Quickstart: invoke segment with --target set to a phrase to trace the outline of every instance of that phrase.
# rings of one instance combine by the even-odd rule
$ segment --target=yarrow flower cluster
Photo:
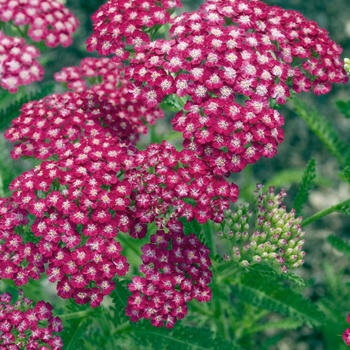
[[[203,302],[211,300],[211,291],[208,285],[211,280],[212,274],[210,270],[211,262],[209,256],[209,249],[202,244],[194,234],[185,235],[180,224],[175,230],[171,229],[167,232],[158,230],[151,238],[151,242],[143,246],[141,258],[143,262],[139,270],[144,273],[145,277],[135,276],[128,288],[132,292],[125,312],[134,323],[141,318],[149,319],[154,326],[159,327],[165,324],[167,328],[172,328],[176,322],[187,314],[187,303],[194,299]]]
[[[0,0],[0,22],[11,22],[16,26],[20,27],[24,26],[28,26],[28,36],[34,41],[44,41],[46,46],[53,47],[60,45],[64,47],[71,45],[72,41],[72,34],[75,32],[79,25],[77,18],[65,7],[58,0]]]
[[[175,7],[181,7],[181,2],[178,0],[162,0],[158,1],[154,0],[110,0],[102,5],[96,13],[92,16],[93,26],[93,34],[87,41],[87,50],[91,52],[96,49],[99,54],[104,55],[114,54],[113,60],[119,61],[127,59],[129,56],[128,45],[136,48],[140,47],[151,41],[148,35],[150,28],[163,25],[170,20],[170,14]]]
[[[202,224],[210,219],[220,223],[224,217],[223,211],[229,207],[229,200],[236,201],[239,190],[235,184],[230,184],[221,177],[209,174],[206,164],[187,151],[178,152],[175,148],[164,141],[161,145],[151,145],[144,152],[123,145],[117,139],[102,137],[87,139],[73,145],[62,155],[59,161],[45,162],[14,180],[10,186],[13,193],[10,205],[5,203],[1,219],[6,229],[3,235],[6,239],[4,247],[9,246],[10,254],[4,249],[2,277],[14,279],[18,284],[27,282],[31,272],[27,270],[33,265],[25,266],[26,261],[31,262],[36,269],[38,279],[47,263],[46,274],[51,282],[58,282],[57,286],[58,294],[64,298],[73,297],[77,303],[85,303],[90,301],[92,306],[97,306],[102,299],[102,295],[109,294],[114,287],[114,282],[110,280],[116,275],[124,275],[129,268],[126,259],[120,255],[121,247],[115,240],[119,231],[128,232],[133,238],[141,238],[145,236],[148,223],[155,222],[160,229],[184,216],[188,221],[195,219]],[[17,227],[28,223],[27,215],[35,216],[35,220],[30,228],[38,242],[36,246],[29,243],[25,246],[16,234]],[[19,251],[18,258],[14,259],[15,251]]]
[[[86,138],[97,137],[116,137],[122,142],[134,144],[139,138],[140,131],[145,132],[146,127],[142,121],[140,112],[144,112],[145,119],[150,113],[149,109],[138,108],[135,101],[116,103],[117,97],[112,101],[110,96],[88,90],[77,93],[69,92],[47,96],[40,100],[27,103],[22,106],[20,116],[12,121],[13,126],[6,131],[4,136],[16,144],[11,153],[12,157],[16,159],[22,156],[33,156],[40,159],[46,159],[56,154],[60,157],[68,149],[68,145]],[[157,109],[154,114],[158,116],[163,116]],[[121,101],[124,91],[120,91],[119,97]]]
[[[292,90],[297,93],[311,90],[316,94],[328,93],[333,82],[346,82],[347,78],[339,57],[342,49],[329,39],[327,32],[319,28],[314,22],[308,21],[297,12],[287,11],[277,7],[270,7],[259,1],[250,2],[245,0],[231,2],[211,0],[203,4],[199,10],[191,13],[185,13],[171,20],[172,26],[170,30],[172,40],[157,40],[147,45],[135,47],[136,52],[126,70],[127,76],[136,84],[132,91],[136,96],[140,94],[148,105],[156,105],[168,95],[173,93],[192,102],[184,110],[179,112],[174,122],[174,129],[182,132],[185,138],[184,147],[193,150],[202,157],[208,159],[209,164],[219,173],[239,171],[243,169],[245,164],[257,161],[261,156],[272,157],[276,152],[276,147],[283,137],[280,127],[284,120],[269,107],[271,101],[282,105],[290,95]],[[302,68],[296,68],[299,60]],[[178,120],[183,124],[178,127]]]
[[[89,87],[86,80],[102,80],[101,84],[94,84],[92,88],[96,89],[100,87],[111,90],[111,92],[116,90],[117,85],[121,79],[121,71],[122,67],[111,59],[106,57],[100,58],[95,58],[90,57],[82,59],[79,66],[65,67],[59,72],[55,73],[54,77],[57,82],[66,83],[68,88],[76,92],[81,92],[88,89]]]
[[[46,349],[57,350],[61,350],[63,346],[61,338],[56,333],[62,332],[63,328],[60,318],[52,315],[52,305],[43,301],[35,303],[24,296],[23,292],[20,290],[18,300],[14,303],[11,302],[12,298],[11,294],[7,293],[0,294],[0,345],[1,349],[19,350],[21,349],[34,350]]]
[[[33,46],[27,45],[24,39],[5,35],[1,30],[0,32],[0,84],[2,88],[7,90],[11,93],[17,92],[19,86],[30,84],[34,82],[42,80],[43,76],[43,67],[35,60],[40,54],[38,50]]]
[[[269,261],[271,265],[284,272],[288,272],[288,269],[294,269],[300,267],[304,262],[305,253],[302,249],[304,242],[303,238],[304,234],[301,228],[301,217],[296,218],[294,208],[289,213],[282,204],[283,198],[288,194],[283,190],[275,196],[274,187],[269,187],[268,191],[264,191],[262,185],[257,185],[257,189],[254,193],[254,209],[250,211],[248,203],[240,204],[237,210],[231,210],[226,212],[225,219],[222,224],[216,224],[219,236],[232,241],[234,245],[231,254],[225,256],[226,260],[232,260],[244,266],[248,266],[263,261]],[[251,223],[253,215],[255,220]]]

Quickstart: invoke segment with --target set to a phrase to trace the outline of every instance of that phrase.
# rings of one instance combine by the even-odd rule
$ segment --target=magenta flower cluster
[[[22,291],[20,291],[18,300],[14,303],[11,302],[12,298],[11,294],[7,293],[0,294],[0,349],[17,350],[25,349],[30,350],[43,350],[47,349],[56,350],[61,350],[63,346],[61,338],[56,333],[62,332],[63,328],[60,318],[52,315],[52,305],[41,300],[35,304],[30,300],[24,296]]]
[[[26,44],[25,40],[21,38],[8,36],[1,31],[0,32],[0,84],[2,88],[7,90],[12,93],[15,93],[20,85],[25,85],[30,84],[33,82],[42,80],[43,76],[43,69],[39,62],[36,59],[40,54],[38,50],[33,46]]]
[[[211,300],[211,291],[208,285],[211,280],[212,274],[210,270],[211,262],[209,256],[210,251],[199,240],[194,234],[187,236],[183,233],[181,225],[175,221],[175,226],[169,221],[169,232],[167,233],[161,230],[151,236],[151,243],[143,246],[141,258],[143,263],[139,269],[146,277],[135,276],[128,288],[132,292],[125,313],[130,317],[131,321],[136,322],[141,318],[150,319],[152,324],[157,327],[162,326],[165,322],[166,328],[172,328],[177,320],[181,319],[187,314],[187,302],[195,299],[201,302]]]
[[[44,41],[46,46],[53,47],[60,45],[64,47],[71,45],[72,41],[72,35],[79,26],[79,22],[73,14],[57,0],[47,0],[43,1],[33,0],[0,0],[0,22],[12,22],[15,26],[20,27],[27,26],[28,32],[28,36],[34,41]]]
[[[40,55],[39,51],[36,47],[27,44],[26,39],[29,39],[35,42],[43,41],[47,47],[51,48],[60,45],[66,47],[72,44],[72,35],[78,27],[79,23],[76,17],[65,7],[58,0],[0,0],[0,23],[3,22],[2,29],[5,31],[0,30],[0,86],[12,93],[16,93],[20,85],[27,85],[39,81],[43,79],[43,68],[40,63],[36,60]],[[21,38],[6,35],[6,23],[16,27],[23,37]]]
[[[133,238],[141,239],[146,236],[150,223],[158,230],[142,248],[140,272],[145,276],[135,276],[129,286],[131,294],[126,312],[134,322],[142,318],[150,319],[152,325],[171,327],[187,313],[187,303],[192,300],[207,301],[212,297],[209,285],[212,277],[209,249],[201,243],[194,232],[185,235],[180,219],[202,223],[211,220],[218,225],[224,224],[225,213],[238,198],[238,187],[226,179],[231,173],[240,171],[263,156],[272,157],[283,138],[283,117],[271,106],[284,103],[291,93],[311,90],[316,94],[328,92],[332,82],[343,82],[347,79],[339,58],[341,49],[329,39],[327,33],[297,13],[266,5],[259,1],[238,0],[234,1],[208,0],[198,11],[171,18],[173,10],[181,5],[177,0],[109,0],[92,16],[94,32],[87,42],[88,51],[96,50],[103,55],[113,55],[112,58],[86,58],[77,67],[66,67],[55,75],[55,79],[72,91],[58,93],[24,105],[5,137],[16,143],[12,157],[32,156],[46,161],[15,179],[10,185],[11,197],[0,201],[0,277],[13,279],[17,285],[23,285],[30,278],[38,279],[44,272],[51,282],[56,283],[58,296],[95,307],[116,287],[116,276],[126,276],[129,266],[117,237],[127,233]],[[183,149],[179,150],[165,141],[140,150],[135,147],[140,135],[147,131],[147,125],[164,116],[158,105],[163,101],[180,107],[171,122],[174,130],[183,133]],[[270,219],[265,211],[266,220],[295,219],[278,207]],[[169,40],[155,39],[166,23],[171,26]],[[300,227],[295,226],[292,238],[299,239]],[[61,30],[71,34],[73,29],[69,26]],[[45,1],[31,1],[41,5],[39,15]]]

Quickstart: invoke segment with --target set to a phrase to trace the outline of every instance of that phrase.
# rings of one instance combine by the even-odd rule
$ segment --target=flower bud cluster
[[[39,0],[0,0],[0,22],[12,22],[16,27],[28,26],[28,36],[34,41],[45,41],[45,45],[49,47],[55,47],[59,45],[66,47],[72,44],[72,34],[75,32],[79,25],[77,18],[65,7],[59,1],[55,0],[37,1]]]
[[[204,246],[194,234],[186,236],[181,228],[176,231],[169,230],[169,232],[159,231],[150,237],[151,243],[143,245],[141,258],[143,262],[139,270],[144,273],[145,277],[135,276],[128,288],[132,292],[125,313],[130,317],[131,321],[135,322],[142,318],[149,319],[154,326],[159,327],[165,324],[167,328],[172,328],[176,322],[187,314],[187,303],[194,299],[203,302],[211,300],[211,291],[208,286],[211,280],[212,274],[210,270],[211,262],[209,256],[209,249]]]
[[[263,261],[269,261],[271,264],[284,272],[288,272],[288,269],[294,269],[299,267],[303,264],[305,253],[302,249],[304,242],[303,238],[304,234],[301,228],[301,217],[296,218],[294,208],[288,213],[282,203],[283,199],[286,195],[284,189],[276,195],[272,186],[265,192],[262,185],[258,185],[254,195],[254,207],[251,211],[248,203],[240,204],[237,210],[227,211],[225,217],[223,224],[217,226],[220,237],[228,239],[232,241],[234,245],[232,251],[232,255],[226,257],[244,266],[248,266]]]
[[[15,303],[11,303],[12,297],[8,292],[0,294],[0,344],[1,349],[22,350],[20,349],[37,350],[44,349],[61,350],[63,346],[61,338],[56,333],[62,332],[63,328],[60,318],[52,315],[52,311],[53,307],[48,303],[41,301],[35,303],[24,296],[22,291],[19,291],[19,298]]]
[[[0,86],[4,89],[8,90],[11,94],[17,92],[19,86],[33,83],[33,82],[42,80],[43,76],[43,67],[35,60],[40,54],[38,50],[33,46],[27,45],[24,39],[5,35],[1,30],[0,32]]]
[[[344,61],[344,68],[348,76],[350,76],[350,60],[349,58],[345,58]]]
[[[148,34],[152,27],[161,26],[168,22],[170,18],[170,14],[175,7],[181,7],[181,2],[178,0],[150,0],[146,1],[132,0],[110,0],[99,8],[99,9],[92,17],[94,34],[87,40],[87,50],[91,52],[96,49],[99,54],[104,55],[114,54],[113,59],[117,61],[126,60],[129,56],[129,52],[127,48],[131,46],[135,48],[141,47],[151,40]]]

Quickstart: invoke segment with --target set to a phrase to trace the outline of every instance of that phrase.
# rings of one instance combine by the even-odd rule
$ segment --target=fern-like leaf
[[[235,296],[239,297],[241,300],[253,305],[288,316],[310,326],[318,326],[324,322],[324,316],[317,306],[313,304],[307,299],[306,299],[300,294],[295,292],[290,288],[281,286],[278,282],[270,279],[262,280],[261,278],[257,278],[254,273],[248,273],[241,276],[240,282],[232,286],[232,290]]]
[[[350,168],[349,166],[345,166],[344,171],[344,175],[348,183],[350,184]]]
[[[343,253],[349,258],[350,258],[350,244],[341,238],[332,235],[328,237],[328,241],[334,248]]]
[[[0,111],[0,132],[6,129],[11,126],[11,121],[19,115],[19,112],[22,106],[29,101],[38,100],[44,97],[53,93],[55,84],[49,81],[48,83],[40,85],[40,89],[30,92],[24,95],[17,99],[4,109]]]
[[[285,320],[281,320],[273,322],[268,322],[249,328],[248,332],[246,333],[251,334],[255,334],[259,332],[270,330],[278,330],[276,329],[283,330],[293,330],[298,328],[302,326],[303,324],[301,321],[292,319],[283,319]]]
[[[173,350],[171,349],[182,350],[218,350],[216,349],[225,350],[238,350],[242,349],[238,346],[215,336],[209,329],[189,327],[178,325],[176,325],[173,330],[147,327],[138,328],[136,332],[133,335],[135,343],[143,346],[147,343],[152,349]]]
[[[333,156],[342,164],[346,158],[347,154],[349,153],[347,144],[341,139],[338,133],[332,124],[322,116],[320,114],[318,111],[309,107],[303,102],[297,99],[294,99],[294,104],[295,110],[298,116],[302,118],[307,124],[311,131],[313,131],[324,144]]]
[[[303,175],[302,181],[295,199],[293,205],[293,207],[296,211],[296,216],[301,216],[303,207],[307,201],[309,196],[309,193],[314,184],[314,181],[316,177],[316,163],[314,159],[311,159],[308,163],[305,171]]]

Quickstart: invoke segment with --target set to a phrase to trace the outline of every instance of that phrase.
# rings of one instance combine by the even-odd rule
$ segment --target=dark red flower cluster
[[[319,28],[314,22],[308,21],[299,13],[265,5],[259,1],[238,0],[232,3],[212,0],[203,4],[199,10],[191,13],[185,13],[171,20],[172,24],[170,31],[173,40],[157,40],[147,45],[135,47],[136,52],[125,72],[135,85],[132,91],[135,96],[141,95],[147,105],[152,106],[157,105],[168,95],[174,93],[191,101],[184,111],[179,112],[178,117],[185,124],[179,127],[175,119],[175,129],[184,133],[184,148],[195,150],[218,173],[241,171],[246,163],[254,163],[262,156],[271,157],[275,154],[278,143],[282,141],[283,134],[280,128],[283,123],[281,116],[269,107],[272,101],[282,105],[290,95],[292,89],[297,93],[310,90],[317,94],[328,93],[333,82],[346,82],[347,78],[340,58],[341,48],[329,39],[326,31]],[[192,118],[185,118],[189,113]]]
[[[52,311],[53,307],[48,303],[41,301],[35,304],[30,300],[24,296],[22,291],[20,291],[18,300],[15,304],[11,303],[12,297],[9,293],[0,294],[0,349],[17,350],[25,349],[30,350],[39,350],[44,349],[61,350],[63,346],[61,338],[55,334],[61,332],[63,328],[60,318],[52,315]],[[42,326],[47,323],[47,327]]]
[[[143,246],[141,258],[143,262],[139,270],[144,273],[145,277],[135,276],[128,288],[133,293],[129,298],[126,314],[130,317],[131,321],[135,322],[142,318],[149,319],[154,326],[159,327],[165,324],[167,328],[172,328],[176,322],[187,314],[187,303],[194,299],[203,302],[211,300],[211,291],[208,285],[211,280],[212,274],[210,270],[211,262],[209,256],[209,249],[204,246],[193,233],[186,237],[181,226],[175,231],[170,228],[169,232],[159,231],[150,238],[151,242]]]
[[[54,94],[37,101],[30,102],[22,106],[20,116],[12,121],[13,126],[6,131],[5,136],[11,141],[17,143],[11,153],[12,157],[16,159],[22,156],[33,156],[40,159],[46,159],[56,154],[60,157],[68,149],[68,145],[86,138],[106,136],[113,136],[119,138],[120,142],[134,143],[138,140],[140,131],[144,131],[145,127],[140,116],[140,109],[136,110],[134,102],[129,104],[127,99],[124,105],[111,102],[109,96],[88,90],[78,93],[68,92],[61,94]],[[144,113],[150,114],[149,110],[145,108]]]
[[[216,222],[221,222],[224,217],[223,211],[229,207],[229,200],[236,202],[238,195],[238,187],[233,183],[228,183],[226,179],[220,176],[213,175],[209,167],[191,151],[184,150],[179,152],[170,144],[163,140],[162,144],[152,144],[144,151],[138,151],[134,159],[135,168],[131,168],[124,173],[124,179],[128,179],[131,188],[134,193],[131,199],[135,201],[135,208],[134,217],[138,218],[142,224],[157,221],[158,227],[162,228],[166,222],[162,223],[167,217],[185,217],[189,221],[195,219],[202,224],[210,219]]]
[[[163,25],[169,21],[171,11],[176,7],[182,7],[179,0],[110,0],[101,6],[97,12],[92,16],[94,34],[87,40],[87,50],[91,52],[96,49],[99,54],[104,55],[114,54],[114,60],[118,61],[127,59],[129,56],[128,46],[132,46],[136,48],[140,47],[150,42],[149,34],[150,28]]]
[[[239,172],[244,169],[247,164],[254,163],[263,156],[269,158],[273,157],[277,152],[277,146],[283,139],[284,134],[282,127],[284,120],[277,110],[265,107],[256,109],[249,99],[246,103],[246,107],[234,102],[229,103],[222,99],[209,98],[203,105],[190,102],[186,103],[183,111],[178,112],[171,122],[174,130],[182,132],[184,139],[183,146],[192,151],[205,161],[215,174],[222,175],[231,172]]]
[[[45,41],[45,45],[49,47],[55,47],[59,45],[66,47],[72,43],[72,35],[76,30],[79,25],[77,18],[60,2],[56,0],[0,0],[0,22],[11,22],[17,27],[28,26],[28,36],[34,41]]]
[[[24,242],[22,236],[16,230],[17,227],[21,227],[25,225],[29,222],[26,211],[21,209],[10,199],[0,199],[0,278],[11,279],[19,286],[27,283],[29,278],[29,277],[36,280],[39,279],[44,270],[44,264],[46,261],[35,244],[31,242]]]
[[[38,278],[44,270],[43,263],[49,264],[46,273],[51,282],[58,282],[57,289],[60,296],[64,298],[73,297],[77,303],[85,303],[90,301],[92,306],[97,306],[102,301],[102,296],[110,293],[114,286],[111,280],[115,275],[124,275],[128,269],[128,263],[120,254],[121,249],[120,244],[115,242],[118,231],[127,232],[133,237],[140,238],[145,236],[148,223],[155,222],[160,229],[184,216],[189,221],[195,218],[202,224],[210,219],[220,223],[224,217],[223,209],[228,209],[230,200],[237,201],[238,189],[235,184],[230,184],[220,176],[212,175],[205,163],[186,150],[179,152],[171,145],[166,143],[150,145],[145,151],[138,151],[130,147],[123,146],[116,138],[99,137],[83,139],[82,143],[68,144],[66,152],[62,153],[58,161],[45,162],[14,180],[9,189],[13,191],[10,204],[3,203],[3,227],[8,227],[7,239],[4,249],[9,245],[12,250],[20,249],[19,259],[14,260],[14,252],[3,259],[3,277],[17,280],[18,284],[26,282],[31,276],[26,269],[20,266],[25,265],[24,259],[31,263],[34,258],[33,266],[37,268]],[[37,245],[31,244],[24,246],[16,234],[11,235],[17,226],[25,224],[27,215],[35,217],[31,230],[38,241]],[[10,265],[12,269],[7,273]]]
[[[112,279],[115,275],[124,276],[129,266],[125,258],[120,254],[121,246],[115,240],[119,230],[128,232],[130,218],[124,214],[127,204],[124,191],[131,191],[117,177],[125,149],[117,144],[109,143],[103,138],[87,140],[81,145],[75,144],[66,154],[66,158],[58,162],[45,162],[36,168],[20,176],[11,184],[10,189],[14,191],[12,197],[15,206],[35,218],[31,230],[38,241],[37,245],[41,261],[48,263],[46,273],[50,282],[57,282],[58,295],[64,298],[73,298],[78,303],[90,303],[94,307],[99,305],[103,297],[111,292],[115,285]],[[110,193],[115,196],[112,204]],[[27,262],[34,258],[26,256]],[[18,222],[10,222],[12,227]],[[32,254],[29,250],[22,254]],[[114,210],[113,218],[110,210]],[[7,219],[5,212],[3,220]],[[6,278],[13,278],[9,274]],[[122,203],[119,201],[118,192]]]
[[[33,46],[27,45],[23,38],[7,36],[0,30],[0,84],[2,88],[7,90],[11,93],[17,92],[19,86],[33,83],[33,82],[42,80],[43,76],[43,68],[35,59],[40,55],[39,51]]]
[[[92,84],[88,84],[86,80],[100,81],[100,84],[94,84],[92,88],[96,89],[102,87],[112,91],[110,92],[115,92],[117,85],[121,79],[121,71],[122,67],[111,59],[106,57],[100,58],[95,58],[90,57],[82,59],[79,66],[65,67],[59,72],[55,73],[54,77],[57,82],[67,83],[67,88],[77,92],[81,92],[88,89]]]

